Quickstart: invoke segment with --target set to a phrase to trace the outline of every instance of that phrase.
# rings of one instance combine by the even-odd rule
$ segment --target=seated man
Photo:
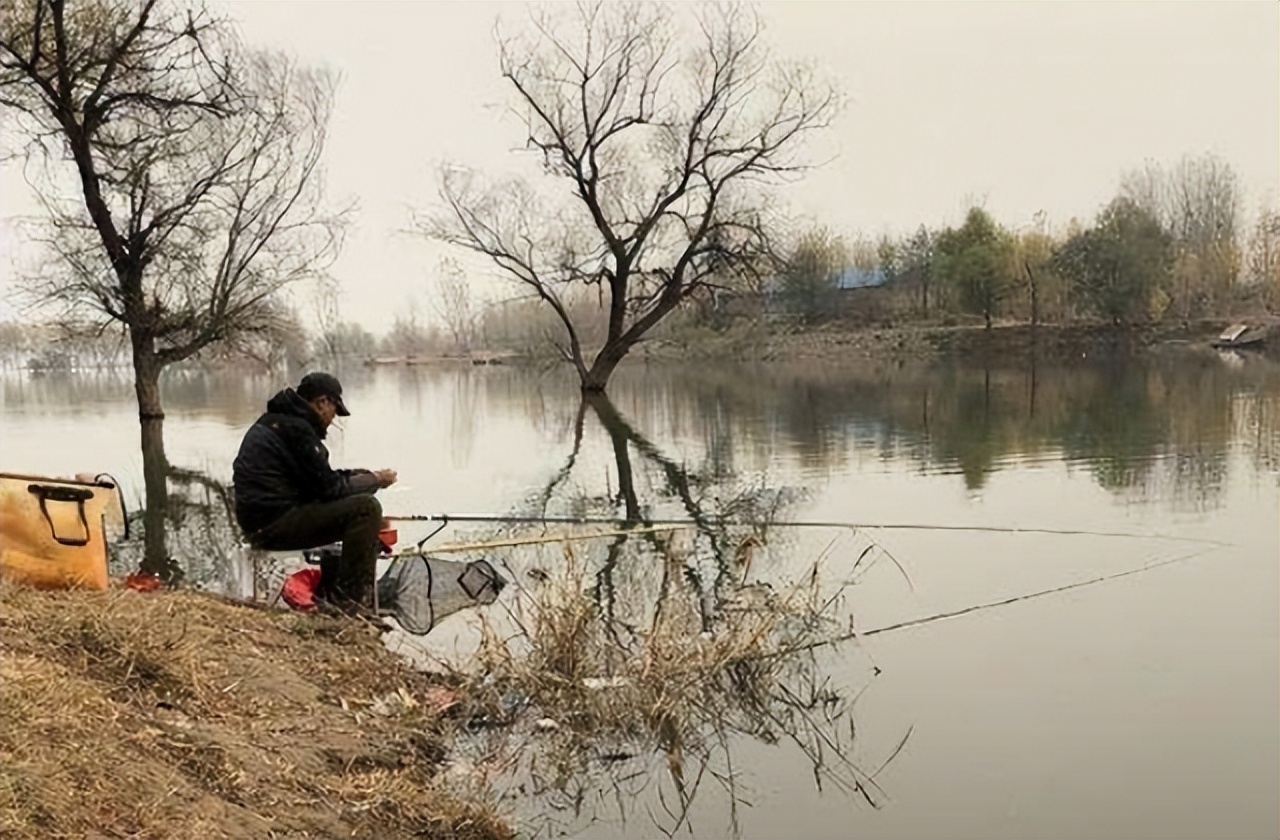
[[[373,493],[396,482],[395,470],[335,470],[330,467],[327,450],[322,441],[335,416],[348,416],[339,381],[329,373],[308,373],[295,389],[286,388],[269,399],[266,411],[246,433],[233,466],[236,520],[252,546],[268,550],[299,550],[342,541],[342,554],[335,574],[324,573],[318,595],[349,613],[370,605],[382,515],[381,506]]]

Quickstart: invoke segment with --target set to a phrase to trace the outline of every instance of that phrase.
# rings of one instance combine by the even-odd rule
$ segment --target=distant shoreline
[[[744,324],[722,331],[700,330],[645,340],[635,347],[623,363],[704,360],[767,362],[773,361],[912,360],[951,359],[989,361],[1034,358],[1043,361],[1064,361],[1096,354],[1135,353],[1166,345],[1181,345],[1206,349],[1233,320],[1217,319],[1185,324],[1157,324],[1122,327],[1098,323],[1041,324],[1034,327],[1025,323],[996,324],[989,330],[980,325],[912,325],[876,327],[825,325],[791,332],[757,324]],[[512,365],[543,364],[562,361],[550,352],[523,354],[506,351],[482,351],[469,356],[453,355],[370,358],[362,363],[367,366]],[[1246,320],[1266,325],[1270,335],[1262,352],[1275,356],[1280,349],[1280,319],[1264,317]]]
[[[986,362],[1034,360],[1044,362],[1062,362],[1096,355],[1137,354],[1164,347],[1178,346],[1211,351],[1215,340],[1232,324],[1248,324],[1252,335],[1261,334],[1266,338],[1246,351],[1280,359],[1280,316],[1262,315],[1238,319],[1207,319],[1189,323],[1161,323],[1121,327],[1092,321],[1061,324],[996,323],[989,330],[980,324],[951,325],[916,323],[887,326],[851,326],[833,323],[800,329],[743,320],[723,330],[685,327],[637,343],[622,364],[710,361],[763,363],[817,361],[836,364],[855,361],[922,362],[940,360]],[[311,360],[304,365],[333,364],[367,367],[419,367],[558,366],[566,362],[550,347],[524,352],[504,349],[475,350],[469,354],[449,353],[396,356],[349,357],[327,361]],[[23,370],[34,375],[76,372],[131,373],[130,363],[71,364],[64,368],[42,368],[20,363],[6,364],[5,369]],[[205,364],[197,360],[174,366],[178,370],[201,370]],[[219,362],[220,369],[236,368],[236,363]]]
[[[824,327],[793,333],[726,334],[705,340],[657,340],[642,346],[635,354],[650,360],[731,359],[758,361],[811,359],[827,361],[846,359],[922,360],[943,358],[989,360],[1035,357],[1047,361],[1084,357],[1096,353],[1133,353],[1171,344],[1208,348],[1231,321],[1222,319],[1189,324],[1124,327],[1094,323],[1052,324],[997,324],[992,327],[913,325],[873,328]],[[1274,354],[1280,347],[1280,322],[1270,323],[1265,351]]]

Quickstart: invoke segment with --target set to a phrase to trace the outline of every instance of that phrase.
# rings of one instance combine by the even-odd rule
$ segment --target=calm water
[[[575,793],[533,794],[496,779],[495,792],[527,834],[646,838],[670,830],[698,837],[1275,837],[1280,835],[1280,570],[1280,367],[1269,361],[1180,352],[1143,360],[1083,360],[1069,367],[773,367],[623,368],[609,391],[616,414],[580,406],[572,380],[500,367],[354,370],[343,373],[353,415],[329,442],[336,465],[398,468],[401,483],[382,496],[389,513],[624,512],[630,504],[650,515],[720,512],[733,498],[780,505],[789,520],[856,522],[862,528],[784,531],[751,570],[751,580],[785,588],[820,559],[824,579],[841,580],[868,544],[892,555],[847,589],[839,608],[863,632],[1150,566],[1145,571],[1076,589],[852,640],[817,652],[807,667],[827,691],[845,697],[841,750],[862,775],[869,797],[844,789],[796,740],[730,732],[709,760],[707,777],[673,816],[671,781],[648,755],[583,773]],[[103,375],[38,379],[12,374],[3,380],[2,469],[47,474],[112,472],[136,501],[142,479],[135,411],[129,383]],[[225,480],[240,436],[280,383],[267,378],[172,376],[165,384],[170,461]],[[651,587],[643,568],[632,567],[609,583],[616,604],[643,604]],[[465,647],[470,619],[460,614],[432,633],[422,649]],[[884,528],[904,523],[1092,532],[1077,534]],[[715,598],[734,588],[710,570],[690,575]],[[426,533],[406,525],[402,543]]]

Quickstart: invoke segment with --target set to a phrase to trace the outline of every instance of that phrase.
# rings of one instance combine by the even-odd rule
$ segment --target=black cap
[[[351,415],[342,399],[342,387],[338,379],[330,374],[322,372],[312,372],[303,377],[295,391],[305,400],[310,401],[321,396],[326,396],[333,400],[338,415],[343,416]]]

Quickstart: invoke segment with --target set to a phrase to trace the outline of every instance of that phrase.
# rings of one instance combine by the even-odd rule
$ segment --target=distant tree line
[[[1087,224],[1073,219],[1063,231],[1051,231],[1042,213],[1021,230],[1003,226],[981,207],[971,207],[960,225],[934,229],[922,226],[908,236],[845,239],[822,227],[797,235],[775,282],[766,291],[730,289],[727,298],[766,297],[776,309],[809,324],[861,314],[887,323],[920,320],[948,322],[974,316],[989,327],[1000,318],[1034,323],[1095,319],[1119,326],[1171,320],[1187,321],[1280,310],[1280,210],[1265,205],[1247,225],[1238,179],[1231,167],[1217,156],[1188,156],[1169,168],[1153,163],[1123,176],[1117,195]],[[872,281],[861,286],[850,277]]]
[[[1207,155],[1186,157],[1170,168],[1151,163],[1122,177],[1117,194],[1087,224],[1074,220],[1055,232],[1042,213],[1021,229],[1003,226],[982,207],[971,207],[959,226],[924,227],[900,237],[844,237],[823,226],[800,230],[767,272],[739,274],[708,285],[686,315],[654,333],[659,337],[690,322],[719,329],[737,320],[767,320],[774,315],[805,329],[828,322],[880,324],[1031,323],[1105,322],[1119,327],[1280,312],[1280,209],[1264,205],[1246,222],[1237,176],[1221,158]],[[466,356],[477,348],[535,354],[545,350],[560,328],[560,316],[532,298],[481,305],[474,297],[466,273],[455,263],[445,260],[418,299],[410,299],[383,335],[339,317],[336,285],[323,285],[316,296],[314,325],[309,329],[297,309],[277,303],[270,325],[237,342],[214,344],[195,353],[187,364],[238,364],[260,368],[292,367],[385,357]],[[47,323],[0,322],[0,366],[43,371],[128,365],[128,337],[97,322],[63,319]],[[590,315],[600,304],[589,294],[564,296],[563,309],[579,325],[579,340],[588,347],[607,341],[606,324]]]

